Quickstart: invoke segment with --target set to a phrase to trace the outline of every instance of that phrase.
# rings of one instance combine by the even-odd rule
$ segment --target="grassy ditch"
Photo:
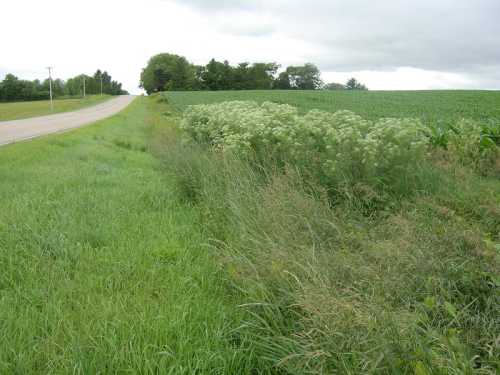
[[[149,153],[149,143],[153,127],[168,126],[168,120],[160,114],[161,108],[146,99],[138,98],[123,112],[97,124],[61,135],[55,135],[0,148],[0,331],[0,374],[54,373],[96,374],[135,373],[189,374],[198,373],[250,373],[250,369],[256,367],[254,354],[242,349],[245,345],[244,337],[233,340],[233,331],[241,325],[242,311],[236,307],[240,300],[227,292],[226,282],[219,271],[219,267],[205,247],[196,209],[180,203],[176,198],[173,181],[166,177],[158,160]]]
[[[201,114],[190,112],[185,119],[204,130],[186,132],[169,126],[157,133],[155,150],[167,172],[175,178],[177,194],[186,205],[199,210],[204,235],[227,273],[235,291],[243,295],[245,316],[244,324],[238,332],[249,340],[252,350],[261,360],[261,369],[277,373],[342,373],[493,374],[499,371],[498,277],[500,242],[500,186],[496,177],[482,176],[473,165],[455,157],[453,146],[449,150],[429,148],[422,160],[407,158],[405,167],[416,179],[402,173],[385,182],[382,196],[376,179],[347,180],[348,185],[319,178],[292,159],[273,159],[276,143],[265,141],[243,153],[233,144],[257,141],[255,135],[238,137],[236,131],[225,140],[224,135],[238,110],[225,114],[217,107]],[[164,115],[179,122],[183,114],[166,107]],[[359,160],[354,147],[345,160]],[[222,131],[204,131],[220,123]],[[340,195],[331,193],[340,186],[347,186]],[[340,171],[348,171],[356,165],[350,164]]]

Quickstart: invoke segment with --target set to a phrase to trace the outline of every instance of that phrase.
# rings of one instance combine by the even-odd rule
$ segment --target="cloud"
[[[218,1],[182,0],[182,4],[202,12],[224,13],[229,23],[233,14],[242,10],[253,13],[254,17],[265,15],[273,20],[274,27],[281,35],[308,43],[315,52],[309,59],[327,71],[393,70],[402,67],[410,67],[432,71],[476,74],[485,69],[498,68],[500,64],[500,23],[497,18],[500,13],[500,1],[496,0],[386,0],[377,2],[370,0],[314,0],[302,1],[298,0],[250,1]],[[232,31],[227,26],[221,30]]]
[[[330,82],[346,82],[350,77],[355,76],[372,90],[409,90],[452,89],[458,87],[472,89],[478,88],[476,79],[455,73],[432,71],[406,67],[395,69],[391,71],[365,71],[343,72],[333,72],[324,74],[323,78]]]
[[[266,16],[253,13],[248,11],[244,12],[239,11],[231,14],[231,17],[228,19],[225,14],[221,14],[217,15],[217,21],[218,29],[220,32],[234,36],[253,37],[270,37],[276,30],[271,18]]]
[[[234,63],[245,61],[275,61],[285,66],[313,62],[319,66],[327,80],[355,75],[371,88],[500,88],[500,50],[498,46],[500,31],[500,0],[490,0],[264,0],[94,0],[78,1],[56,0],[18,0],[2,2],[2,14],[20,16],[3,17],[0,26],[2,38],[0,75],[10,71],[21,78],[47,78],[46,66],[55,66],[54,75],[64,79],[82,73],[92,74],[97,68],[105,69],[129,91],[136,93],[141,70],[153,54],[168,52],[180,54],[197,64],[206,64],[212,57]],[[24,27],[18,26],[21,16]],[[47,23],[47,18],[58,21]]]
[[[215,1],[189,0],[187,2],[171,0],[169,1],[196,10],[213,24],[215,29],[227,35],[250,37],[262,37],[271,35],[275,31],[274,18],[270,13],[261,12],[262,6],[262,1],[257,1],[219,0]]]

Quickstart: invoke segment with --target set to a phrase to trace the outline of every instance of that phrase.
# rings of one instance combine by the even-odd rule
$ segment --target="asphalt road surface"
[[[0,121],[0,146],[41,136],[53,133],[63,132],[68,130],[86,125],[111,116],[121,111],[133,101],[135,97],[130,95],[124,95],[116,97],[94,106],[71,112],[66,112],[57,114],[19,120],[7,121]]]

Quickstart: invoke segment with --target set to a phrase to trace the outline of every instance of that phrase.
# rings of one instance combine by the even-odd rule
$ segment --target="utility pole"
[[[47,68],[49,72],[49,88],[50,98],[51,112],[53,109],[53,102],[52,85],[52,81],[51,72],[53,68],[54,67],[47,67]]]
[[[86,95],[86,90],[85,79],[85,75],[83,75],[83,95],[84,99]]]
[[[101,93],[101,97],[103,94],[103,85],[102,72],[100,75],[100,83]]]

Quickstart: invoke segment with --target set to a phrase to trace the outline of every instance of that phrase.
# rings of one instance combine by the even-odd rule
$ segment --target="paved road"
[[[108,100],[103,103],[90,107],[75,111],[33,118],[9,121],[0,121],[0,146],[3,145],[33,138],[53,133],[61,132],[86,125],[108,117],[121,111],[133,101],[135,97],[130,95],[124,95]]]

